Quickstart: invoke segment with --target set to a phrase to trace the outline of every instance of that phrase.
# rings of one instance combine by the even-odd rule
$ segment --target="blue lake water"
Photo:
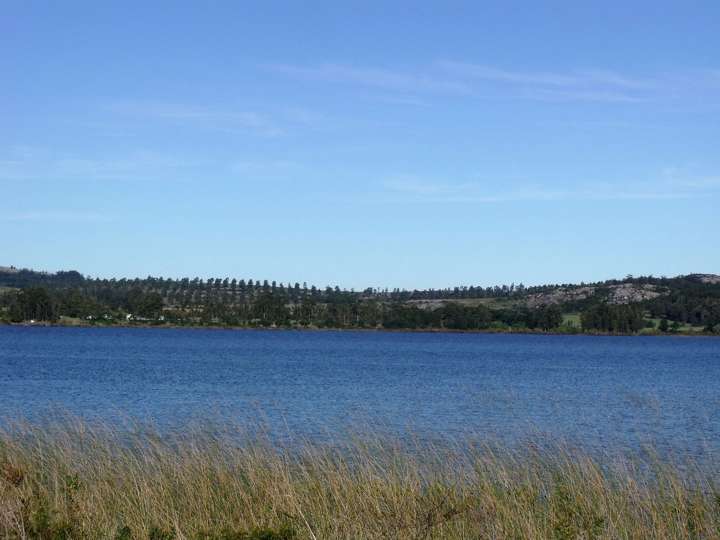
[[[241,422],[262,422],[274,433],[288,432],[312,438],[334,437],[359,424],[382,432],[407,433],[438,439],[471,436],[511,442],[541,433],[551,438],[606,449],[637,448],[646,443],[671,451],[705,455],[720,450],[720,338],[620,337],[307,331],[250,331],[175,329],[0,327],[0,417],[38,418],[55,409],[116,423],[127,417],[155,422],[160,428],[177,429],[202,418],[223,418]]]

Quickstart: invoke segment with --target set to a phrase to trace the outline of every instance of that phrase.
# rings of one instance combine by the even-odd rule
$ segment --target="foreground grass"
[[[541,538],[720,538],[720,495],[712,468],[680,467],[658,460],[596,460],[575,451],[532,447],[501,451],[468,443],[437,448],[362,438],[342,449],[304,445],[281,449],[258,437],[237,445],[237,434],[189,433],[181,437],[163,438],[145,430],[116,432],[74,420],[44,426],[16,425],[0,433],[0,538],[201,539],[205,540]]]

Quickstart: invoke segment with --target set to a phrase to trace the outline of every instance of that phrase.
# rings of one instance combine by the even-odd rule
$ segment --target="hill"
[[[529,287],[514,284],[490,287],[470,286],[426,290],[372,289],[358,291],[335,288],[224,277],[203,280],[199,278],[170,279],[159,277],[124,279],[89,278],[76,271],[43,272],[0,266],[0,318],[6,321],[73,321],[88,324],[107,324],[120,323],[214,325],[249,327],[405,328],[412,329],[471,330],[642,332],[654,331],[715,332],[720,330],[720,275],[694,274],[670,278],[643,276],[593,283],[557,284]]]

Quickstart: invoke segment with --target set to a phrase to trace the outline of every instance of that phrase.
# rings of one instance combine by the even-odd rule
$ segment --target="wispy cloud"
[[[658,87],[658,82],[652,79],[636,78],[627,76],[613,71],[596,69],[565,72],[551,72],[508,70],[485,65],[451,61],[442,61],[437,64],[440,68],[465,78],[525,85],[553,87],[608,87],[626,89],[650,89]]]
[[[179,103],[143,101],[116,101],[106,105],[106,109],[115,114],[133,118],[145,120],[149,119],[162,120],[179,124],[190,124],[204,128],[224,131],[243,130],[266,136],[273,136],[282,135],[285,131],[277,122],[266,115],[255,111],[222,109]]]
[[[412,96],[405,96],[379,95],[372,97],[373,101],[386,103],[391,104],[404,105],[421,106],[425,106],[429,105],[427,100]]]
[[[581,89],[563,89],[563,90],[544,88],[531,88],[533,89],[519,90],[516,95],[529,99],[540,101],[557,102],[578,102],[615,103],[639,103],[647,101],[646,97],[638,96],[610,90],[592,89],[587,90]]]
[[[387,181],[384,186],[386,193],[398,199],[410,202],[429,203],[487,203],[573,201],[654,200],[677,200],[703,196],[716,191],[720,186],[720,182],[713,178],[701,180],[671,183],[666,181],[628,183],[621,185],[610,183],[591,183],[581,184],[572,189],[550,189],[531,184],[523,184],[507,190],[495,190],[488,183],[476,182],[453,183],[430,180],[409,176],[403,176]]]
[[[716,175],[700,175],[696,173],[690,172],[685,168],[681,167],[668,167],[662,171],[663,184],[672,188],[679,189],[688,189],[700,191],[705,191],[720,190],[720,176]]]
[[[324,64],[318,66],[306,67],[287,65],[273,65],[267,67],[272,71],[303,79],[338,83],[353,84],[403,92],[414,92],[449,94],[469,94],[473,91],[470,85],[458,80],[452,80],[428,73],[409,73],[396,70],[369,68],[364,68],[334,64]]]
[[[110,157],[86,157],[79,155],[60,155],[50,152],[37,150],[32,156],[22,159],[0,160],[0,181],[52,180],[73,181],[71,180],[109,181],[145,180],[172,176],[176,178],[186,172],[206,164],[201,161],[146,151],[141,151]]]
[[[469,62],[442,60],[411,69],[383,69],[336,64],[324,64],[312,66],[278,65],[266,66],[271,71],[301,80],[368,87],[396,93],[395,101],[410,104],[425,103],[417,96],[441,96],[571,102],[589,102],[614,104],[680,100],[715,92],[720,86],[720,71],[712,69],[638,76],[612,70],[595,68],[560,71],[546,71],[511,69]]]
[[[715,177],[711,177],[689,178],[678,180],[673,183],[677,186],[692,189],[701,189],[705,190],[714,189],[720,189],[720,175]]]
[[[437,64],[439,68],[452,75],[479,84],[487,84],[500,85],[509,89],[516,95],[531,99],[555,101],[581,101],[619,103],[629,103],[645,101],[655,92],[662,87],[661,81],[651,78],[633,77],[610,70],[596,69],[577,70],[565,72],[549,72],[526,70],[509,70],[485,65],[451,61],[442,61]]]
[[[303,167],[300,163],[288,160],[279,159],[275,160],[250,160],[236,161],[229,166],[231,172],[242,174],[256,174],[260,173],[265,174],[271,173],[276,174],[285,174],[302,169]]]
[[[107,215],[94,212],[72,211],[65,211],[61,210],[53,211],[32,211],[9,213],[0,213],[0,221],[7,222],[54,222],[67,223],[71,222],[92,223],[109,222],[114,221],[112,217]]]

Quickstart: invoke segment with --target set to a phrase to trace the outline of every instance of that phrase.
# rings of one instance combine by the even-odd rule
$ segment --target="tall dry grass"
[[[50,424],[9,426],[0,435],[0,538],[177,539],[325,539],[634,538],[720,538],[720,493],[713,468],[681,467],[659,460],[596,460],[581,452],[529,446],[514,450],[483,447],[469,442],[438,447],[359,437],[342,449],[305,444],[284,449],[259,436],[238,444],[238,436],[197,431],[174,437],[161,437],[150,430],[120,431],[72,420]]]

